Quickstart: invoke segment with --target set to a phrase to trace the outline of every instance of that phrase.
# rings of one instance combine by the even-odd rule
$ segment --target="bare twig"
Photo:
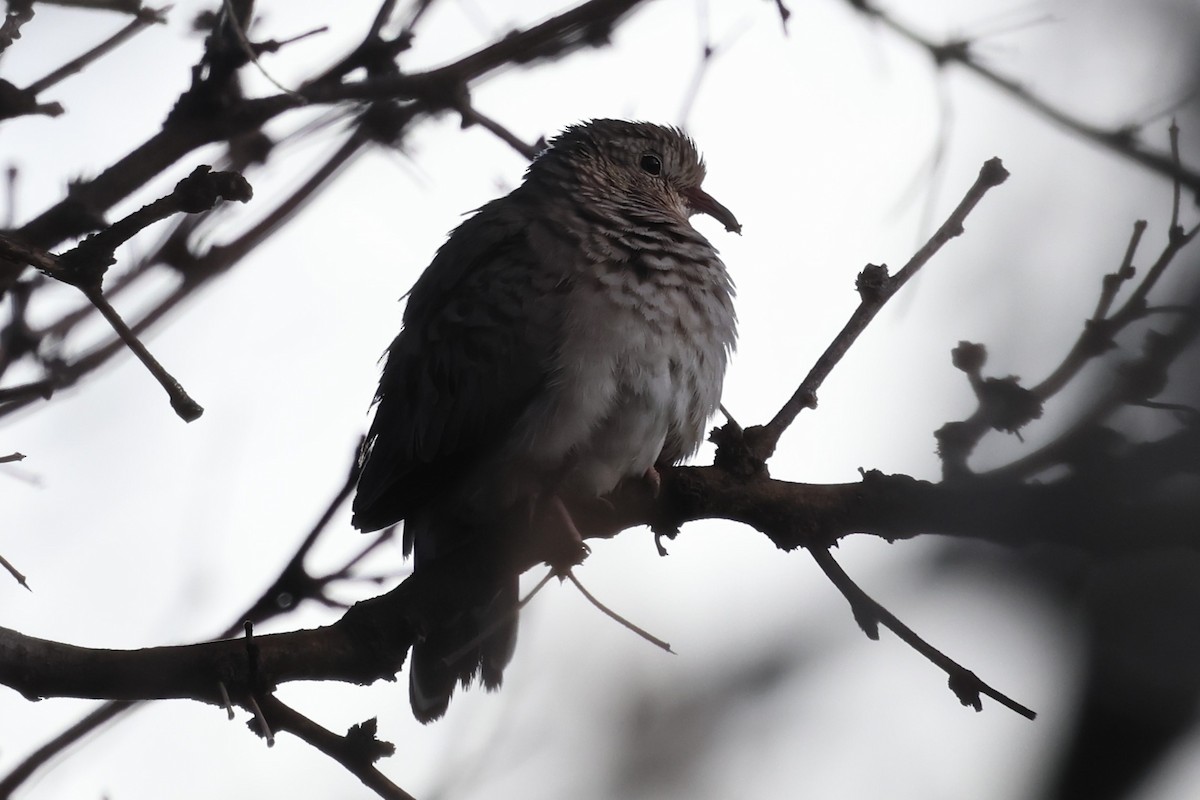
[[[226,21],[233,30],[237,40],[247,58],[257,69],[264,78],[283,93],[294,98],[303,105],[306,101],[303,96],[295,91],[284,86],[271,75],[260,62],[255,47],[249,40],[242,24],[232,6],[231,0],[223,0],[223,5]]]
[[[969,706],[978,711],[982,710],[981,694],[991,697],[1011,710],[1030,720],[1037,718],[1035,712],[992,687],[970,671],[947,656],[924,640],[885,608],[863,591],[845,572],[826,548],[815,547],[808,550],[817,564],[850,604],[856,620],[869,638],[878,640],[878,626],[882,625],[948,675],[949,686],[964,706]]]
[[[923,247],[893,276],[888,276],[886,266],[868,265],[859,276],[857,287],[862,301],[848,321],[817,361],[793,395],[768,424],[745,429],[746,441],[753,455],[765,462],[773,453],[782,434],[802,410],[816,406],[816,392],[833,369],[889,299],[948,242],[963,232],[965,219],[988,191],[1006,180],[1009,175],[998,158],[992,158],[983,165],[977,178],[958,205]]]
[[[961,342],[954,352],[955,365],[966,372],[981,403],[967,420],[947,423],[935,433],[944,476],[955,479],[972,473],[967,461],[977,445],[991,428],[1019,434],[1021,427],[1041,415],[1041,406],[1070,383],[1088,363],[1116,347],[1116,336],[1152,312],[1148,297],[1178,255],[1200,232],[1200,223],[1187,231],[1179,223],[1180,179],[1174,180],[1173,201],[1166,245],[1118,310],[1111,311],[1122,286],[1136,276],[1133,260],[1148,224],[1142,219],[1136,222],[1118,270],[1104,276],[1095,311],[1066,355],[1049,376],[1028,390],[1020,386],[1015,378],[984,380],[980,372],[987,354],[983,346]],[[1080,433],[1095,428],[1124,403],[1156,407],[1151,397],[1165,385],[1165,365],[1158,365],[1159,354],[1150,352],[1142,362],[1153,362],[1150,370],[1142,369],[1141,375],[1155,374],[1153,385],[1125,386],[1131,379],[1127,375],[1115,388],[1101,394],[1091,408],[1075,420],[1071,429],[1037,451],[991,471],[994,477],[1028,476],[1051,465],[1072,450]],[[1189,335],[1197,309],[1185,304],[1174,310],[1185,318],[1168,338],[1172,341]],[[1159,404],[1163,409],[1180,411],[1180,404]],[[1170,135],[1177,142],[1178,131]],[[971,358],[964,360],[964,353],[971,353]]]
[[[369,139],[355,131],[340,148],[321,164],[305,182],[254,225],[231,242],[213,248],[204,255],[183,263],[177,261],[173,264],[183,275],[184,281],[176,286],[130,327],[138,335],[150,327],[190,296],[196,289],[230,269],[282,227],[290,219],[340,170],[362,151]],[[103,365],[123,349],[122,341],[118,338],[100,345],[72,362],[57,369],[51,377],[22,387],[14,387],[8,403],[0,408],[0,416],[14,413],[40,398],[47,397],[54,389],[69,385]],[[41,334],[64,337],[71,327],[85,319],[79,313],[64,317]],[[18,243],[22,257],[37,257],[39,252]],[[0,233],[0,259],[5,255],[6,238]],[[161,253],[155,256],[163,259],[167,254]],[[174,242],[168,241],[165,247],[170,248]],[[26,262],[41,267],[40,262]]]
[[[974,54],[969,39],[954,39],[939,43],[921,34],[869,0],[844,0],[852,9],[875,19],[904,39],[926,50],[938,66],[953,63],[958,63],[1025,107],[1065,129],[1167,178],[1177,179],[1195,193],[1200,191],[1200,172],[1177,163],[1171,155],[1138,143],[1135,128],[1107,129],[1087,122],[1070,114],[1036,95],[1017,81],[981,63]]]
[[[158,9],[144,9],[123,28],[95,47],[51,72],[28,86],[25,90],[35,96],[68,77],[79,73],[90,64],[106,55],[143,30],[154,24],[166,24],[166,14],[172,6],[165,6]]]
[[[101,285],[104,273],[115,260],[115,249],[149,225],[178,212],[195,213],[211,209],[218,200],[229,199],[244,202],[252,196],[249,184],[237,173],[214,173],[206,166],[200,166],[178,183],[171,194],[153,202],[86,239],[71,250],[56,256],[0,234],[0,257],[12,262],[31,264],[55,279],[76,286],[106,319],[123,343],[136,355],[165,390],[176,413],[186,421],[193,421],[203,413],[203,408],[190,397],[180,384],[153,356],[103,295]]]
[[[27,582],[26,578],[14,565],[0,554],[0,566],[4,569],[24,588],[28,591],[32,591]]]
[[[179,381],[160,364],[97,288],[85,288],[84,293],[110,324],[124,344],[133,352],[167,393],[171,405],[179,417],[186,422],[194,421],[202,415],[204,409],[187,392]]]
[[[666,652],[674,654],[670,644],[660,639],[609,608],[592,595],[583,585],[575,575],[573,570],[568,569],[565,573],[566,577],[571,581],[582,595],[595,607],[607,616],[647,641]]]
[[[111,11],[122,13],[139,15],[147,11],[141,4],[141,0],[38,0],[49,5]]]
[[[284,704],[274,694],[260,698],[259,705],[261,710],[271,721],[276,729],[288,732],[335,760],[380,797],[386,800],[415,800],[412,796],[391,781],[374,766],[374,761],[394,753],[394,746],[377,738],[375,734],[375,720],[370,720],[355,726],[344,736],[337,735]]]
[[[74,724],[27,756],[0,780],[0,798],[6,800],[40,768],[87,735],[131,709],[137,707],[138,703],[126,701],[107,701],[89,713]]]
[[[248,202],[253,194],[250,184],[240,174],[232,172],[212,172],[210,166],[202,165],[197,167],[186,177],[178,182],[171,193],[150,203],[100,231],[89,236],[73,249],[59,256],[59,264],[66,272],[48,272],[53,278],[81,287],[94,284],[98,290],[104,271],[115,262],[115,249],[152,224],[178,213],[194,214],[209,211],[220,201]]]
[[[471,103],[469,97],[464,97],[457,109],[462,117],[462,124],[464,128],[477,124],[485,128],[525,157],[531,160],[535,158],[542,148],[536,145],[528,144],[498,122],[478,111]]]

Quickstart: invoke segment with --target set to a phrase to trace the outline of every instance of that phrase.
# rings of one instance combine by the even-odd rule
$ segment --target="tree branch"
[[[792,396],[767,425],[748,428],[744,434],[752,457],[763,463],[773,454],[781,436],[802,410],[817,406],[816,392],[833,369],[889,299],[949,241],[963,233],[965,219],[988,191],[1006,180],[1009,175],[998,158],[992,158],[983,165],[976,180],[955,209],[929,240],[904,266],[895,276],[888,276],[886,265],[868,265],[858,277],[857,288],[861,298],[860,304],[846,324],[820,357]]]

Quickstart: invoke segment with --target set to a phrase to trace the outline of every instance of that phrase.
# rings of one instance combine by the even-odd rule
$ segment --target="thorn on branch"
[[[275,746],[275,739],[273,731],[255,696],[251,693],[247,699],[247,703],[254,717],[249,724],[250,728],[263,738],[269,748]]]
[[[310,37],[328,32],[329,28],[326,24],[318,27],[282,40],[269,40],[262,42],[253,44],[253,48],[258,55],[265,53],[275,53],[283,47],[303,40]]]
[[[218,688],[222,699],[222,703],[227,713],[227,719],[231,721],[235,719],[235,714],[231,700],[224,682],[219,680],[218,684]]]
[[[275,743],[274,733],[257,699],[258,694],[268,694],[273,687],[265,686],[259,668],[260,649],[254,638],[253,623],[247,619],[243,626],[245,637],[245,651],[247,659],[247,674],[246,703],[254,717],[250,726],[266,741],[268,747],[273,747]]]
[[[20,585],[28,591],[32,591],[31,587],[28,585],[26,577],[10,562],[0,554],[0,566],[8,572],[17,582]],[[24,457],[19,454],[14,454],[22,458]]]
[[[781,23],[785,36],[789,34],[788,27],[788,22],[792,13],[782,0],[775,0],[775,4],[777,8],[780,17]]]

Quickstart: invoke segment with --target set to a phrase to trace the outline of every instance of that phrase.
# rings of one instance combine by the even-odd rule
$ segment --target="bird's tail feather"
[[[445,713],[456,684],[467,686],[478,677],[487,689],[495,690],[501,685],[503,669],[511,660],[516,644],[519,589],[517,577],[505,578],[487,603],[467,610],[450,626],[431,632],[413,647],[410,664],[410,701],[414,716],[424,724],[439,718]]]

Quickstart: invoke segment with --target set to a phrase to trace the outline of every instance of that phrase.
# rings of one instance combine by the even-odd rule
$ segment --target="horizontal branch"
[[[763,532],[781,549],[824,548],[847,535],[865,532],[891,540],[929,533],[1007,544],[1055,543],[1097,552],[1200,546],[1196,523],[1200,516],[1200,497],[1185,507],[1163,508],[1151,490],[1164,476],[1200,468],[1200,432],[1188,431],[1139,447],[1106,470],[1101,463],[1086,474],[1047,484],[1033,485],[982,478],[935,484],[903,476],[868,472],[856,483],[821,485],[792,483],[760,475],[740,480],[718,467],[683,467],[663,469],[661,492],[655,499],[639,481],[622,489],[607,503],[583,510],[575,518],[585,537],[609,537],[636,525],[649,524],[658,532],[671,532],[687,521],[710,518],[738,521]],[[395,677],[419,632],[446,623],[486,584],[477,577],[502,562],[521,571],[544,560],[553,541],[506,541],[503,552],[483,545],[433,561],[386,594],[354,605],[337,623],[321,628],[254,637],[252,655],[242,639],[124,651],[78,647],[34,638],[0,627],[0,681],[30,698],[59,696],[133,700],[184,698],[223,705],[222,685],[235,703],[244,703],[286,681],[331,680],[362,684]]]

